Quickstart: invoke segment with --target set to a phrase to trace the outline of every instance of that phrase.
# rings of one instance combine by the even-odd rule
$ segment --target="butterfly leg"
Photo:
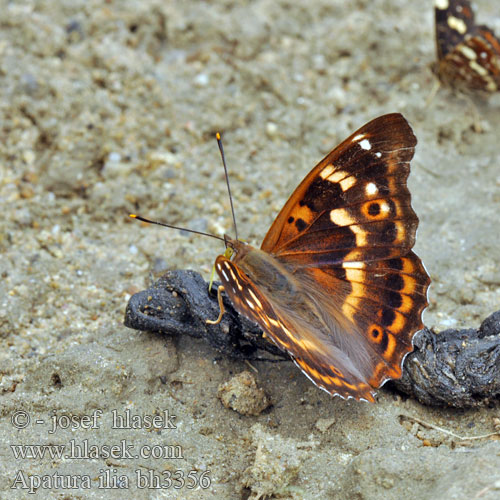
[[[218,288],[217,293],[218,302],[220,310],[218,318],[215,321],[207,319],[205,323],[215,325],[218,324],[222,319],[223,315],[225,311],[222,298],[222,291],[224,291],[224,288],[221,284]]]

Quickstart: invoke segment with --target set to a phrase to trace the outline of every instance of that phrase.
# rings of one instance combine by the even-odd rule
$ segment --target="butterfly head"
[[[249,247],[247,243],[243,241],[238,239],[234,239],[227,235],[224,235],[224,240],[226,248],[223,256],[230,260],[233,256],[237,255],[240,257],[248,251]]]

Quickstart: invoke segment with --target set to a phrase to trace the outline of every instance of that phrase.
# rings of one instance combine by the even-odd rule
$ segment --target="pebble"
[[[257,416],[271,404],[269,399],[263,389],[258,388],[254,377],[249,371],[244,371],[233,377],[228,381],[220,385],[218,389],[218,396],[225,407],[233,410],[242,415],[251,416]]]

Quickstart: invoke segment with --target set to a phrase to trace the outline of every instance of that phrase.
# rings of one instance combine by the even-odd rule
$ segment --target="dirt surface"
[[[101,499],[254,499],[267,497],[293,499],[402,499],[495,499],[500,495],[500,446],[495,436],[473,440],[460,437],[490,434],[498,428],[498,408],[458,411],[428,408],[381,389],[375,405],[342,401],[318,390],[290,363],[258,364],[254,378],[273,405],[257,416],[244,416],[224,406],[217,396],[219,386],[250,366],[224,358],[199,339],[166,337],[126,329],[122,324],[127,299],[167,268],[194,268],[209,277],[214,257],[223,250],[218,241],[142,225],[127,218],[129,211],[216,234],[232,231],[228,199],[214,134],[219,130],[223,135],[241,237],[257,245],[291,191],[321,157],[363,123],[386,112],[403,112],[419,139],[409,182],[420,224],[416,247],[433,280],[425,324],[438,328],[476,326],[500,304],[500,168],[500,95],[476,103],[483,131],[477,134],[472,104],[442,88],[426,107],[435,80],[429,68],[435,57],[432,2],[312,0],[306,3],[264,0],[234,2],[172,1],[0,1],[0,201],[3,213],[0,228],[0,498]],[[498,2],[477,0],[478,18],[500,33]],[[64,457],[29,458],[29,453],[42,453],[24,445],[65,445]],[[128,414],[148,415],[132,429],[111,428]],[[138,488],[156,474],[163,488]],[[87,443],[89,449],[83,459],[69,454],[72,442],[74,454]],[[60,425],[51,433],[54,417]]]

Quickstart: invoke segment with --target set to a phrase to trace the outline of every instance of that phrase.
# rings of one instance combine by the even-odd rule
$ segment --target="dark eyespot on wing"
[[[379,215],[380,211],[380,204],[376,202],[369,204],[368,213],[370,214],[368,215],[375,216]]]

